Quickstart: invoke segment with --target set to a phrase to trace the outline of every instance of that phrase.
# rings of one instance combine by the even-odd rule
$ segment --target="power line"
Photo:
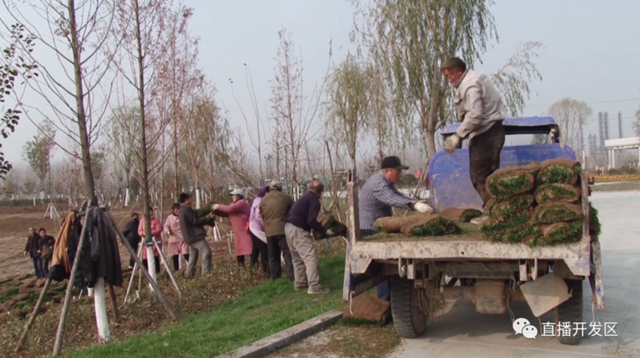
[[[640,98],[629,98],[631,99],[626,99],[610,100],[604,101],[586,102],[586,104],[599,104],[614,103],[625,102],[640,101]],[[528,105],[525,107],[548,107],[552,105],[553,104],[547,104],[545,105],[542,104],[538,105]]]

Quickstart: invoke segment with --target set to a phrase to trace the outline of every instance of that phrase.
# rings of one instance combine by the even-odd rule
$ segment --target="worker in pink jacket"
[[[160,221],[155,217],[154,213],[153,208],[149,208],[150,215],[151,231],[152,236],[158,244],[161,251],[162,247],[162,225]],[[153,249],[155,264],[156,273],[160,273],[160,254],[158,250],[154,244]],[[145,218],[143,217],[140,221],[138,229],[138,233],[142,239],[143,246],[146,240],[144,224],[145,226]],[[147,251],[145,246],[142,249],[143,265],[148,269]]]
[[[235,189],[230,193],[233,202],[229,205],[215,204],[211,207],[215,212],[216,210],[227,213],[231,222],[234,235],[234,244],[237,261],[239,266],[244,266],[245,260],[245,255],[250,255],[252,252],[252,242],[248,232],[248,225],[250,213],[250,208],[245,199],[245,195],[243,189]]]
[[[173,264],[175,270],[179,270],[179,255],[183,255],[187,263],[189,259],[189,246],[184,242],[182,234],[178,215],[180,207],[179,202],[172,205],[172,213],[167,218],[164,225],[164,231],[168,237],[168,245],[169,257],[171,257]]]

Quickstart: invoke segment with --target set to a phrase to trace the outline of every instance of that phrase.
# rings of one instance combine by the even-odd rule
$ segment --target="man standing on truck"
[[[503,126],[504,117],[502,113],[503,105],[499,91],[488,76],[467,68],[465,64],[460,58],[454,57],[445,61],[440,69],[455,89],[454,101],[459,119],[462,123],[455,134],[450,136],[445,143],[445,151],[452,154],[463,139],[469,139],[469,157],[471,182],[482,199],[484,209],[491,196],[486,189],[486,181],[489,176],[500,167],[500,154],[505,142],[505,132]],[[482,225],[488,221],[488,216],[485,214],[472,220],[471,224]]]
[[[392,207],[413,210],[423,213],[432,213],[433,209],[425,202],[421,200],[417,201],[401,194],[394,186],[400,181],[402,171],[410,168],[402,164],[400,160],[397,156],[384,157],[381,163],[381,171],[373,175],[366,181],[359,194],[359,215],[360,237],[364,237],[376,234],[374,226],[375,221],[380,218],[392,216]],[[389,301],[390,297],[389,283],[386,281],[376,286],[378,298]]]

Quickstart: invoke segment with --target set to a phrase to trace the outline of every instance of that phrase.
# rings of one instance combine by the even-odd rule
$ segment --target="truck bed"
[[[411,237],[400,234],[392,234],[382,233],[357,240],[351,249],[351,254],[355,261],[363,263],[375,260],[418,259],[442,261],[502,260],[563,260],[575,275],[586,276],[590,271],[590,252],[591,238],[586,234],[579,242],[549,246],[539,246],[532,248],[522,243],[511,243],[493,242],[471,224],[462,224],[463,233],[454,235],[415,237]],[[352,266],[352,272],[360,273],[358,267]]]

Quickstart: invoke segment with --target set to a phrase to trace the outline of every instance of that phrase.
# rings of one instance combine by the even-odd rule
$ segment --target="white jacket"
[[[469,69],[463,75],[455,86],[456,90],[454,98],[454,102],[458,113],[458,118],[463,121],[456,133],[460,138],[464,139],[468,136],[470,140],[477,135],[483,133],[489,129],[495,122],[504,120],[503,112],[503,105],[501,96],[496,87],[489,77],[483,74],[481,75]]]

